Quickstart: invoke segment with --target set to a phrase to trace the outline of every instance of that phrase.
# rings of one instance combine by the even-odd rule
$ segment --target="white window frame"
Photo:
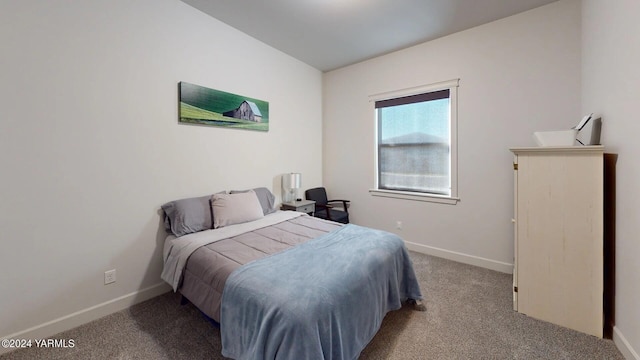
[[[374,188],[369,190],[370,195],[400,199],[431,202],[455,205],[460,200],[458,196],[458,173],[457,128],[457,90],[459,86],[459,79],[446,81],[405,89],[376,94],[369,96],[369,101],[374,104],[379,101],[432,92],[449,89],[450,99],[450,146],[451,166],[450,171],[451,191],[451,195],[442,195],[427,193],[396,190],[379,189],[378,178],[378,126],[377,111],[374,107],[375,149],[374,148],[375,159]]]

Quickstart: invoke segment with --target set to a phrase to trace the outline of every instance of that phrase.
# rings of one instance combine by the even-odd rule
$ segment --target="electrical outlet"
[[[105,285],[116,282],[116,269],[111,269],[113,270],[106,271],[104,274],[104,283]]]
[[[396,221],[396,229],[401,230],[402,230],[402,221]]]

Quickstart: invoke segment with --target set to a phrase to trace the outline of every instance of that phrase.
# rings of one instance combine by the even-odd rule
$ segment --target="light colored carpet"
[[[362,353],[360,359],[598,359],[624,359],[611,340],[601,339],[530,318],[512,311],[511,275],[496,272],[425,255],[411,252],[411,257],[425,297],[427,312],[415,312],[406,307],[387,315],[379,332]],[[57,339],[74,339],[75,347],[64,349],[29,348],[0,356],[1,360],[36,359],[222,359],[219,329],[206,320],[193,305],[179,306],[179,295],[169,293],[53,337]]]

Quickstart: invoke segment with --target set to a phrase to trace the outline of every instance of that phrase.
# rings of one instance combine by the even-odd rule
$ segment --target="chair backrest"
[[[322,205],[326,205],[328,200],[325,188],[323,187],[316,187],[318,188],[309,189],[305,191],[305,196],[307,200],[312,200],[316,202],[316,204]]]

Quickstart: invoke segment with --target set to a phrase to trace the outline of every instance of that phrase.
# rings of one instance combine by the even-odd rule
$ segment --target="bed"
[[[408,253],[402,240],[393,234],[351,224],[343,225],[291,211],[274,211],[273,196],[267,188],[247,190],[176,201],[162,205],[166,215],[165,224],[171,232],[165,242],[162,278],[208,316],[220,324],[223,356],[237,359],[355,359],[377,332],[386,313],[400,308],[405,301],[419,302],[422,297]]]

